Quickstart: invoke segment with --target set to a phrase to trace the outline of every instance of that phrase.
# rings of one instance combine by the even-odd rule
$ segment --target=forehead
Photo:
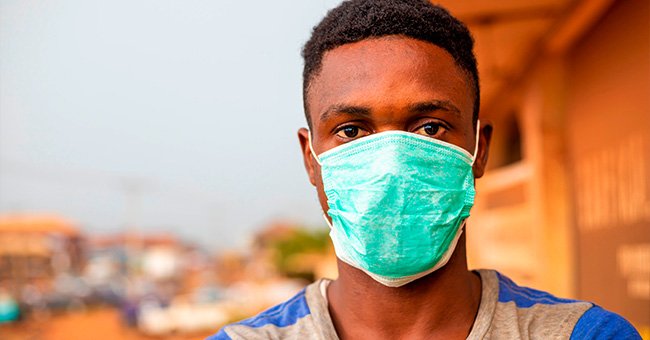
[[[420,100],[448,100],[458,107],[463,115],[467,114],[471,116],[473,109],[473,92],[469,77],[455,62],[452,56],[445,50],[431,43],[400,36],[390,36],[365,40],[337,47],[324,55],[320,70],[311,81],[307,94],[307,106],[312,122],[316,122],[324,109],[333,104],[356,104],[374,107],[384,105],[394,105],[407,104]]]

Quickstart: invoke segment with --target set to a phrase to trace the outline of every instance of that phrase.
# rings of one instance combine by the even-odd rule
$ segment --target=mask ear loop
[[[319,159],[315,153],[312,143],[311,130],[308,130],[309,134],[308,135],[308,142],[310,149],[310,151],[313,157],[320,166],[321,164],[321,163]]]
[[[321,165],[319,158],[317,156],[314,151],[313,144],[312,146],[311,130],[308,130],[309,134],[308,135],[308,142],[310,149],[311,154],[318,164]],[[323,215],[323,218],[331,230],[333,227],[329,220],[328,220],[327,216],[325,212],[323,212],[322,217]]]
[[[472,161],[471,165],[473,166],[476,160],[478,152],[479,141],[480,133],[480,120],[477,120],[476,129],[475,147],[474,152],[472,157]],[[311,143],[310,146],[311,148]]]

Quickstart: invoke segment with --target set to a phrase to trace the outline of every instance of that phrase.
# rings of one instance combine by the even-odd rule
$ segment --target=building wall
[[[567,54],[567,81],[568,88],[566,106],[567,128],[569,132],[567,142],[574,207],[573,222],[576,232],[576,291],[579,298],[596,301],[603,306],[622,314],[636,324],[650,325],[650,1],[626,0],[616,2],[603,18]]]
[[[522,75],[501,91],[498,101],[481,110],[481,120],[493,122],[495,138],[492,145],[489,171],[477,183],[477,198],[467,230],[469,266],[496,268],[520,283],[549,291],[560,296],[589,300],[623,315],[646,333],[650,328],[650,11],[648,1],[620,0],[614,2],[598,20],[585,29],[583,34],[563,51],[553,53],[540,46],[540,53]]]

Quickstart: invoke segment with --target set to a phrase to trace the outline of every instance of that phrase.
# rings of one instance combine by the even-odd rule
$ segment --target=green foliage
[[[330,240],[328,234],[330,230],[319,230],[313,231],[305,229],[297,229],[291,235],[274,241],[269,245],[273,248],[275,255],[275,265],[279,272],[291,277],[301,277],[309,280],[313,278],[313,272],[304,270],[304,268],[295,268],[294,264],[296,259],[301,256],[317,254],[323,255],[327,254]]]

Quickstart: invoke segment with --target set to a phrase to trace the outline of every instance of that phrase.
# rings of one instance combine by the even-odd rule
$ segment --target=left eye
[[[370,133],[359,127],[350,125],[351,126],[346,126],[341,128],[337,131],[336,135],[342,138],[350,140],[350,139],[354,139],[366,136]]]
[[[414,132],[416,133],[433,137],[440,133],[444,129],[440,124],[432,123],[428,123],[424,125],[423,125]]]

